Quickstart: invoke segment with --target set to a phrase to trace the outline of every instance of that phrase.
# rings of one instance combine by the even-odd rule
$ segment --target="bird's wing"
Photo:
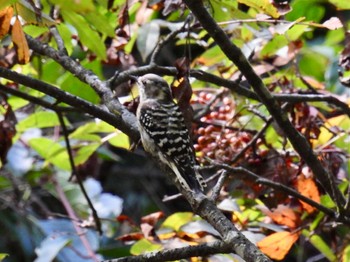
[[[198,176],[194,168],[195,164],[195,159],[194,150],[190,139],[188,130],[185,124],[183,116],[177,105],[175,103],[167,104],[161,104],[153,105],[150,103],[143,106],[141,109],[140,115],[142,127],[148,135],[154,142],[160,153],[164,156],[168,163],[166,163],[174,172],[177,176],[181,184],[191,189],[202,189],[202,184],[199,183],[197,179]]]

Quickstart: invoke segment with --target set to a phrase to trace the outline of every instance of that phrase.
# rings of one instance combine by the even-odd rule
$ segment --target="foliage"
[[[235,261],[241,258],[232,252],[218,252],[213,243],[223,237],[214,225],[195,214],[180,196],[168,196],[175,191],[158,169],[152,168],[138,143],[138,134],[134,114],[138,105],[137,92],[130,77],[151,73],[161,74],[170,82],[174,96],[193,130],[193,141],[201,171],[209,183],[207,194],[231,222],[266,255],[275,260],[295,261],[321,257],[330,261],[350,261],[349,225],[350,221],[349,189],[350,71],[349,60],[350,40],[348,30],[350,22],[347,17],[350,7],[346,0],[308,1],[224,1],[212,0],[200,1],[234,45],[240,49],[267,89],[261,96],[251,78],[247,78],[249,69],[238,65],[224,50],[204,24],[191,13],[191,1],[105,1],[40,1],[40,7],[27,0],[7,0],[0,3],[0,175],[1,220],[0,261],[93,261],[142,254],[153,250],[157,261],[157,251],[193,246],[199,249],[188,249],[186,254],[174,253],[174,259],[202,256],[210,261]],[[311,149],[301,153],[296,144],[305,142]],[[292,129],[279,125],[279,118],[292,124]],[[314,172],[319,165],[328,177]],[[294,129],[305,139],[290,136]],[[272,94],[268,104],[261,98]]]

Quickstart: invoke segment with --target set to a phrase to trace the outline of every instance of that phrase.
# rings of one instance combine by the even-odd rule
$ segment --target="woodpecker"
[[[142,143],[146,152],[150,153],[155,159],[159,160],[170,168],[175,174],[182,187],[188,190],[197,192],[202,191],[206,185],[203,179],[195,167],[195,153],[193,148],[188,130],[185,123],[183,115],[178,106],[174,101],[168,83],[160,76],[153,74],[147,74],[136,79],[140,95],[140,103],[137,110],[137,116]]]

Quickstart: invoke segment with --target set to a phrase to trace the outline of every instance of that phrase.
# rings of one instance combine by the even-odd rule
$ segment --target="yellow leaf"
[[[268,0],[238,0],[238,2],[257,9],[262,11],[266,14],[274,18],[279,18],[280,16],[280,15],[276,7]]]
[[[266,237],[259,242],[258,241],[257,245],[262,252],[271,258],[277,260],[282,260],[286,255],[289,251],[292,246],[297,240],[299,237],[299,233],[293,233],[285,231],[280,232],[274,233]]]
[[[13,8],[10,6],[2,10],[0,10],[0,39],[6,35],[9,31],[10,27],[10,22],[13,15]]]
[[[29,62],[30,57],[28,44],[24,34],[22,26],[18,18],[16,18],[16,20],[12,28],[11,34],[13,43],[14,43],[17,53],[18,58],[18,62],[21,64],[25,64]]]

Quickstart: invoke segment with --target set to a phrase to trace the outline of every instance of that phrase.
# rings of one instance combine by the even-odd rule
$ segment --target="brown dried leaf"
[[[158,212],[156,212],[148,215],[141,218],[141,222],[144,223],[146,223],[150,225],[155,225],[160,219],[164,217],[164,213],[160,211]]]
[[[320,203],[320,195],[317,187],[315,182],[313,178],[307,178],[303,175],[299,175],[295,186],[298,192],[304,196],[305,196],[309,198],[318,203]],[[303,208],[306,212],[311,213],[315,211],[317,209],[308,204],[300,200],[299,200]]]
[[[144,238],[144,235],[142,233],[138,232],[134,233],[126,234],[117,238],[117,240],[124,241],[122,242],[136,241]]]
[[[10,6],[2,10],[0,10],[0,39],[4,37],[9,31],[10,27],[10,22],[13,15],[13,8]]]
[[[14,24],[12,27],[11,36],[12,36],[12,40],[15,46],[18,58],[19,65],[20,64],[25,64],[29,62],[30,57],[28,44],[24,34],[23,29],[21,23],[17,17]]]
[[[293,244],[297,241],[299,237],[299,233],[293,233],[285,231],[280,232],[274,233],[266,237],[259,242],[258,241],[257,245],[262,252],[271,258],[277,260],[282,260],[288,253]]]
[[[274,221],[279,224],[287,226],[292,229],[298,227],[300,224],[300,216],[292,209],[284,205],[278,205],[278,207],[272,212],[268,210],[264,212],[267,215]]]

